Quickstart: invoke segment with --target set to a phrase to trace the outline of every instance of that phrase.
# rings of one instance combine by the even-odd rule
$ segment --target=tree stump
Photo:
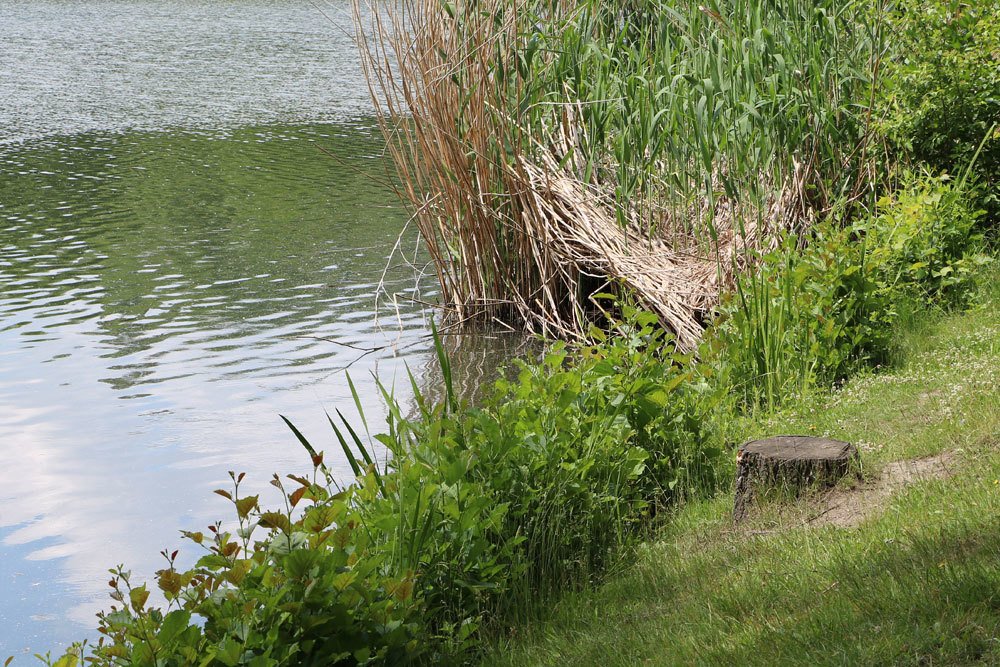
[[[749,442],[740,447],[737,456],[737,471],[733,517],[735,523],[744,519],[756,496],[769,490],[788,490],[798,497],[805,488],[831,486],[851,471],[852,465],[859,461],[857,449],[851,444],[833,439],[805,436],[777,436],[771,438]]]

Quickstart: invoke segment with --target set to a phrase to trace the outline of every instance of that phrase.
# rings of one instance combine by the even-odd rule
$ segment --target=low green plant
[[[387,391],[388,430],[374,437],[392,454],[380,466],[370,454],[370,445],[339,412],[330,422],[335,440],[350,464],[356,480],[342,488],[323,463],[323,454],[289,421],[289,426],[313,459],[311,475],[271,479],[283,499],[279,510],[264,509],[259,496],[240,493],[244,475],[231,474],[233,487],[215,491],[233,504],[235,528],[214,524],[205,532],[184,532],[185,538],[206,552],[187,570],[177,566],[178,552],[163,552],[168,565],[156,574],[167,608],[148,606],[150,587],[134,584],[123,566],[113,569],[110,584],[115,605],[100,617],[101,642],[84,653],[91,664],[143,666],[184,665],[348,665],[463,662],[475,650],[485,627],[496,631],[566,587],[579,588],[599,578],[623,549],[652,525],[649,517],[683,497],[714,489],[722,469],[712,412],[718,401],[710,386],[687,371],[691,358],[677,354],[654,316],[625,306],[614,338],[594,330],[600,340],[571,354],[563,344],[553,346],[540,364],[519,363],[515,378],[499,380],[480,408],[462,403],[453,391],[449,359],[437,345],[445,386],[445,400],[429,405],[414,384],[417,413],[408,417]]]
[[[457,596],[453,572],[436,573],[425,564],[419,568],[428,599],[439,599],[436,611],[447,624],[473,618],[497,625],[530,612],[550,592],[583,586],[601,576],[626,545],[650,527],[649,517],[681,498],[715,486],[720,476],[721,451],[711,414],[719,400],[707,383],[695,379],[688,369],[689,357],[678,354],[653,315],[624,306],[613,337],[594,329],[595,344],[570,351],[562,342],[552,345],[539,363],[517,361],[512,373],[498,380],[478,408],[461,404],[450,389],[449,361],[441,354],[447,396],[439,405],[429,406],[418,396],[419,417],[407,420],[395,409],[389,435],[378,437],[394,454],[389,466],[414,464],[423,485],[462,484],[474,488],[473,498],[491,508],[502,508],[495,537],[507,579]],[[454,479],[440,480],[448,472]]]
[[[112,570],[109,583],[116,605],[101,615],[98,629],[102,637],[86,660],[98,665],[317,665],[396,664],[419,657],[425,648],[425,627],[421,620],[423,601],[414,589],[414,572],[396,568],[379,538],[365,522],[357,500],[373,492],[374,478],[366,476],[355,485],[331,494],[320,455],[316,455],[312,478],[290,475],[287,482],[275,475],[271,483],[281,491],[284,507],[275,511],[261,508],[258,495],[240,495],[241,475],[232,474],[233,489],[215,491],[233,503],[238,525],[235,533],[223,529],[220,523],[209,526],[207,532],[183,532],[186,538],[205,552],[191,569],[176,568],[177,551],[163,553],[168,565],[157,573],[157,584],[168,605],[163,609],[146,605],[151,591],[146,583],[136,585],[122,565]]]
[[[619,323],[612,338],[592,329],[598,341],[571,354],[562,344],[556,344],[540,364],[519,363],[516,381],[500,380],[493,398],[476,415],[475,429],[480,435],[479,451],[500,494],[509,494],[508,533],[524,535],[525,577],[518,582],[519,607],[528,606],[538,591],[566,589],[600,577],[612,559],[630,539],[648,529],[650,516],[681,498],[715,487],[719,478],[721,453],[712,416],[718,398],[710,386],[690,373],[690,357],[677,354],[654,315],[625,307],[625,323]]]
[[[787,396],[800,394],[808,387],[835,382],[862,364],[881,362],[888,353],[893,309],[868,258],[865,245],[855,239],[851,232],[828,222],[815,228],[807,247],[801,251],[792,237],[765,258],[759,270],[739,279],[734,293],[720,308],[720,319],[707,345],[711,361],[720,367],[740,404],[746,409],[775,407]]]
[[[863,236],[869,255],[868,261],[878,268],[886,289],[901,291],[925,304],[963,305],[980,270],[990,259],[983,251],[984,241],[977,222],[985,212],[978,208],[976,190],[965,179],[953,180],[946,176],[915,175],[911,173],[904,175],[904,184],[899,190],[882,198],[877,205],[875,215],[859,222],[854,231]]]
[[[983,212],[975,207],[975,188],[964,179],[906,174],[901,189],[880,199],[873,214],[845,227],[830,219],[812,229],[802,249],[798,238],[787,237],[783,245],[765,257],[758,270],[740,278],[732,295],[720,307],[720,318],[706,346],[709,358],[723,371],[743,407],[770,408],[812,386],[829,386],[862,366],[887,362],[893,347],[892,327],[900,313],[913,306],[946,308],[964,305],[983,266],[991,261],[983,251],[983,239],[976,223]]]

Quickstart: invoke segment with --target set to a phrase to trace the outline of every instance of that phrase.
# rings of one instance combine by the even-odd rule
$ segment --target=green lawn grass
[[[810,397],[776,414],[733,425],[741,439],[784,433],[821,434],[854,442],[861,448],[865,476],[871,483],[888,462],[952,451],[949,476],[917,481],[882,499],[860,525],[851,529],[806,522],[822,507],[820,499],[764,509],[749,526],[733,531],[729,493],[681,508],[654,542],[642,546],[630,564],[598,589],[563,596],[540,621],[519,627],[490,648],[485,664],[524,665],[824,664],[835,665],[1000,663],[1000,297],[999,280],[990,280],[975,310],[955,315],[925,314],[900,336],[900,362],[892,368],[854,377],[838,391]]]

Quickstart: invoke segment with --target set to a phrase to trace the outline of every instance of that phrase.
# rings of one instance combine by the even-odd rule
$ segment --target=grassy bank
[[[732,497],[727,489],[716,498],[687,505],[658,538],[639,551],[638,562],[597,591],[562,598],[543,622],[519,627],[517,635],[495,645],[487,665],[845,664],[962,664],[1000,661],[1000,481],[1000,301],[995,284],[972,312],[924,319],[901,338],[906,362],[890,371],[863,373],[836,391],[817,393],[765,418],[749,420],[739,428],[749,436],[777,433],[819,433],[860,443],[867,483],[876,485],[891,462],[949,453],[943,460],[947,474],[898,486],[885,495],[839,488],[832,499],[817,498],[792,507],[773,506],[745,528],[734,532],[731,522]],[[860,525],[843,527],[824,522],[830,503],[845,505],[859,499]]]

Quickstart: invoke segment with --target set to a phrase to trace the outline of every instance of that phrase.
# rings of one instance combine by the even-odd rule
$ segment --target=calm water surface
[[[265,494],[271,472],[304,471],[309,463],[277,416],[285,413],[316,441],[330,442],[323,410],[353,405],[341,370],[360,355],[353,347],[387,346],[351,366],[371,423],[383,414],[370,371],[403,389],[405,365],[422,374],[429,363],[426,316],[414,300],[434,300],[432,285],[391,252],[398,239],[411,259],[415,241],[384,182],[386,166],[365,113],[369,107],[351,43],[338,27],[307,1],[141,0],[3,0],[0,4],[0,655],[53,650],[93,633],[94,613],[108,605],[105,570],[121,561],[145,580],[161,565],[157,551],[181,546],[178,529],[194,530],[229,514],[225,502],[210,493],[228,482],[227,470],[247,471],[249,485]],[[383,301],[396,294],[396,304],[376,317],[375,296],[381,284]],[[343,26],[348,5],[343,2],[322,7]],[[184,545],[183,559],[197,555]]]

